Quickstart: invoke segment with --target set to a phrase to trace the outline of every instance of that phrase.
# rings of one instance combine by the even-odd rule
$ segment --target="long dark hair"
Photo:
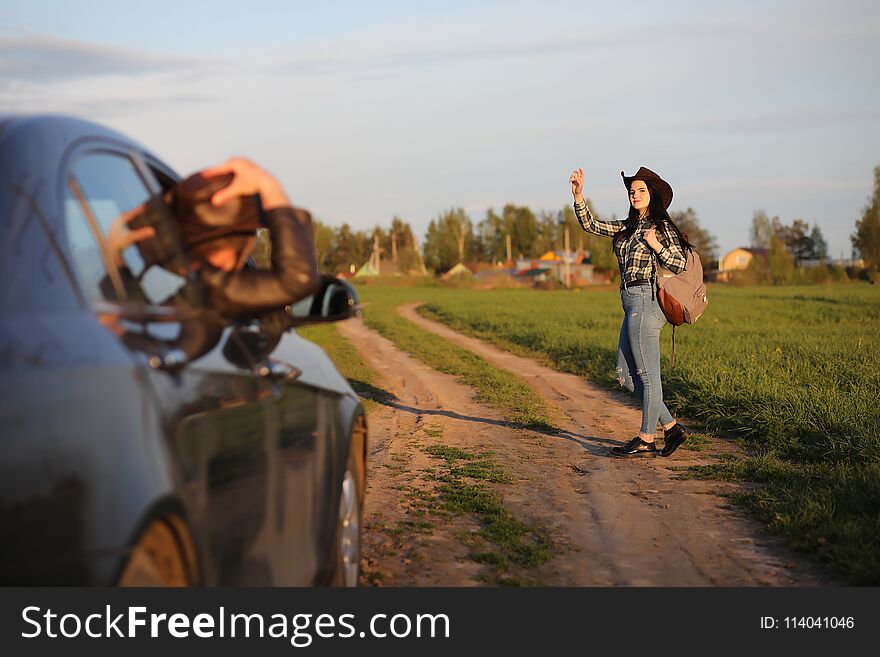
[[[662,232],[662,227],[664,223],[669,225],[677,236],[685,249],[693,249],[693,245],[687,241],[675,223],[670,217],[664,205],[660,193],[651,184],[646,182],[650,197],[648,211],[648,215],[658,232]],[[631,203],[624,228],[613,236],[613,245],[617,245],[619,241],[628,239],[633,234],[640,224],[640,217],[639,212]]]

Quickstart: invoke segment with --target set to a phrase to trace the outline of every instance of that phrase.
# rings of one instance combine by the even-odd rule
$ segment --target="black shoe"
[[[657,450],[654,442],[648,442],[644,441],[638,436],[637,436],[624,445],[618,445],[611,448],[611,453],[616,456],[627,456],[648,454],[649,455],[657,455]]]
[[[686,441],[690,433],[682,424],[676,423],[672,428],[664,431],[664,445],[660,452],[661,457],[669,456],[674,452]]]

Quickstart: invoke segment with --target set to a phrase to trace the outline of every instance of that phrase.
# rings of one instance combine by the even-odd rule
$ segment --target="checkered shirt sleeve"
[[[584,201],[574,203],[575,215],[582,229],[587,232],[605,236],[613,236],[618,232],[624,228],[625,222],[599,219],[595,219]]]

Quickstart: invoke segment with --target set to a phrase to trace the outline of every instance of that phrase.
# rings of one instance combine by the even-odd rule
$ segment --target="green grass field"
[[[710,432],[734,432],[752,448],[752,458],[726,461],[682,475],[751,480],[762,484],[738,498],[794,546],[820,555],[851,583],[880,584],[880,287],[856,285],[762,288],[710,287],[710,307],[696,325],[676,329],[677,366],[669,368],[671,327],[664,329],[662,339],[665,400],[674,414],[690,418]],[[501,290],[485,291],[431,287],[391,287],[371,284],[359,287],[368,322],[378,328],[391,322],[397,329],[384,328],[392,339],[408,341],[402,348],[415,352],[425,338],[390,316],[392,308],[408,301],[425,300],[425,313],[467,333],[481,337],[506,348],[538,358],[560,370],[576,373],[615,387],[613,375],[621,311],[616,290],[564,291]]]

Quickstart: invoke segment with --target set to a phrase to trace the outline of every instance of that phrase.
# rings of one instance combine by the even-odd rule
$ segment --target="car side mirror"
[[[344,280],[328,275],[322,275],[320,287],[314,295],[305,298],[286,308],[294,326],[337,321],[360,315],[361,307],[357,294],[351,284]]]

